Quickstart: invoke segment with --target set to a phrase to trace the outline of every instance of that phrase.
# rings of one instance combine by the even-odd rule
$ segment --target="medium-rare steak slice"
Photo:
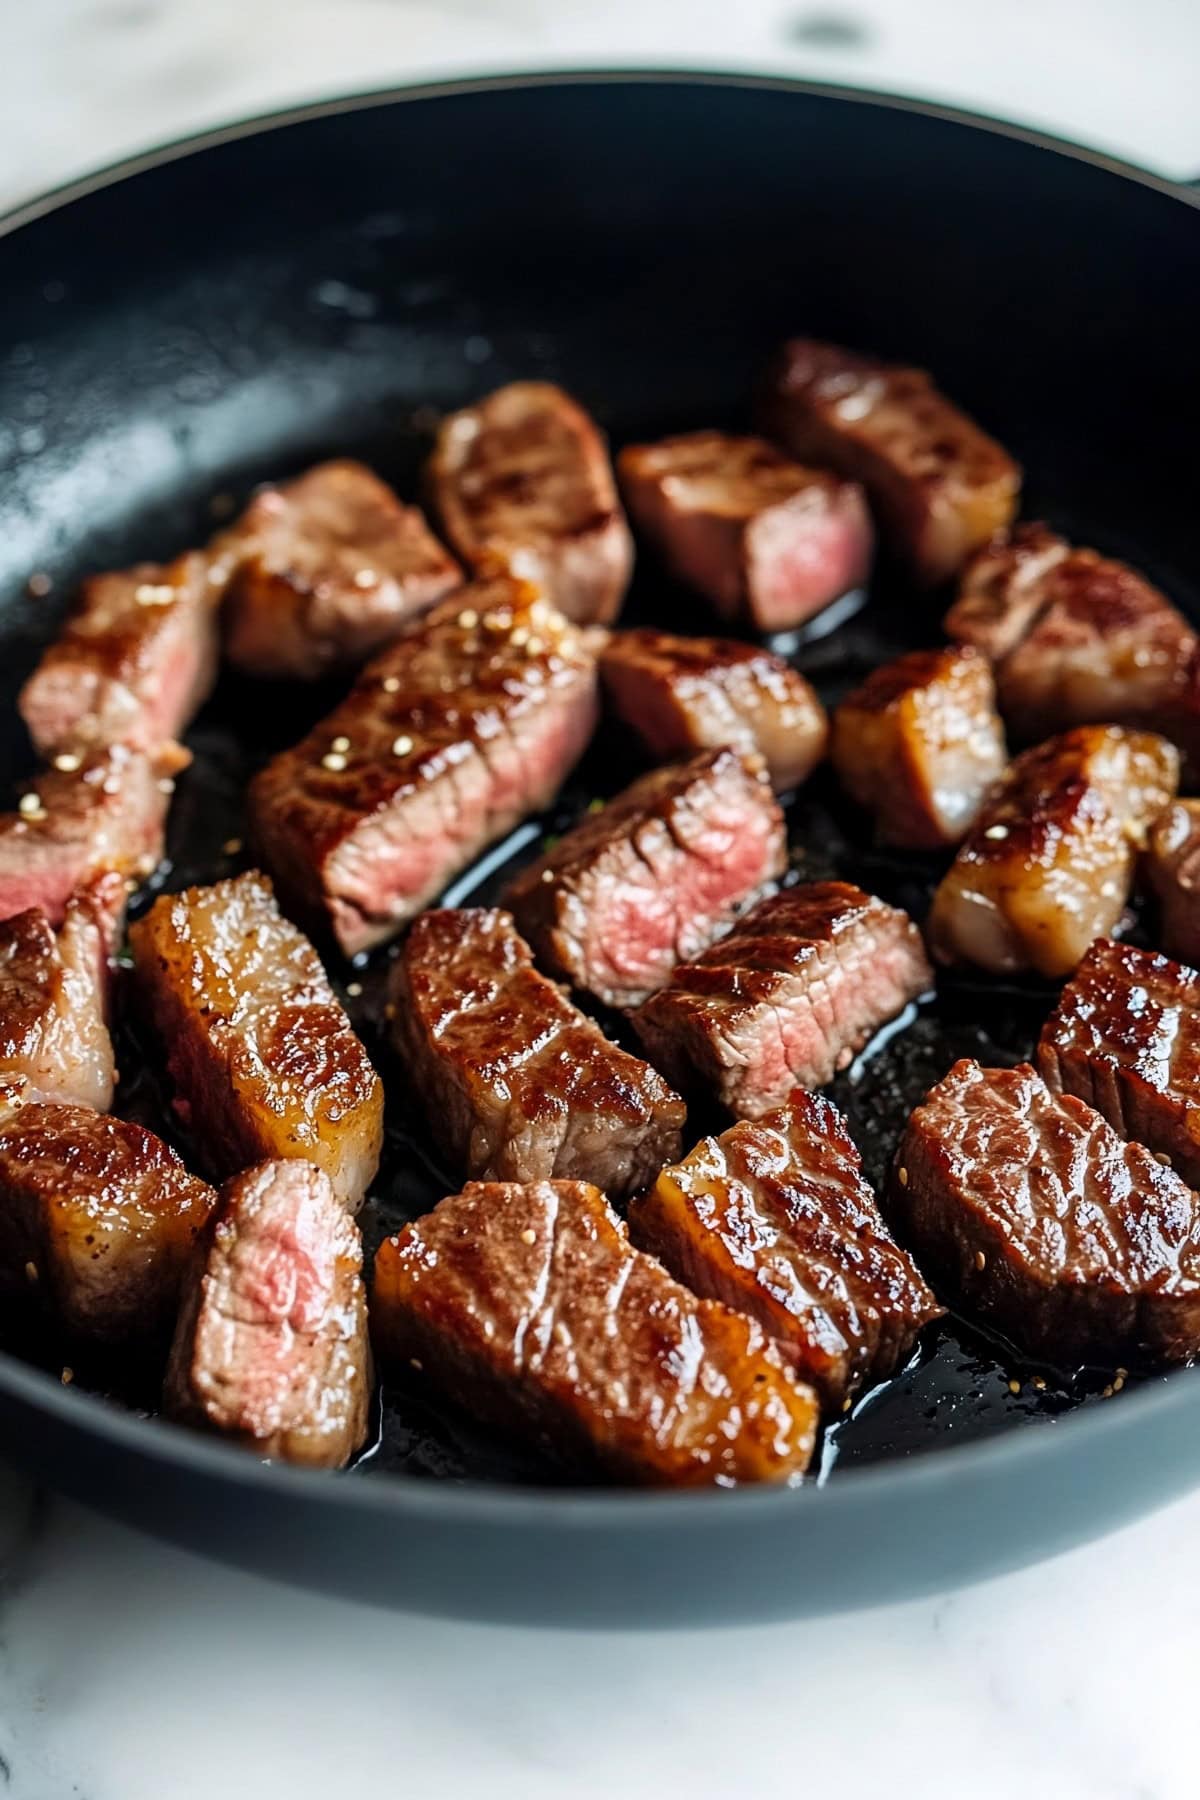
[[[525,583],[502,578],[462,590],[371,663],[347,699],[298,745],[269,762],[250,786],[250,809],[255,836],[289,903],[331,927],[342,950],[350,956],[393,935],[473,859],[527,816],[548,806],[591,737],[597,715],[596,667],[590,641]]]
[[[973,963],[997,973],[1031,969],[1048,978],[1069,975],[1095,937],[1112,932],[1124,911],[1138,854],[1153,823],[1173,796],[1179,773],[1179,753],[1160,736],[1116,727],[1080,727],[1021,754],[994,790],[935,895],[925,930],[931,949],[940,961]]]
[[[1200,800],[1177,800],[1158,817],[1151,831],[1145,864],[1146,874],[1160,904],[1160,940],[1169,954],[1192,965],[1200,964]]]
[[[566,617],[581,623],[610,621],[617,614],[628,586],[633,560],[632,540],[621,510],[605,441],[586,412],[560,388],[546,382],[522,381],[504,386],[476,404],[448,416],[441,424],[427,470],[427,483],[436,513],[455,552],[481,577],[501,571],[534,583]]]
[[[864,485],[890,541],[923,581],[933,584],[956,574],[969,554],[1010,523],[1017,507],[1022,473],[1006,451],[941,394],[924,371],[892,365],[827,343],[798,338],[786,344],[772,372],[764,405],[767,432],[800,460],[830,467]]]
[[[661,760],[705,748],[727,746],[764,756],[775,791],[787,791],[805,780],[824,754],[828,735],[828,719],[817,693],[801,673],[765,647],[719,639],[682,637],[648,628],[613,632],[601,655],[600,668],[606,694],[621,722],[637,734],[654,757]]]
[[[382,1244],[376,1259],[371,1314],[376,1348],[393,1366],[411,1366],[477,1419],[522,1435],[563,1462],[636,1483],[695,1485],[787,1480],[805,1470],[813,1449],[817,1412],[813,1391],[793,1378],[756,1322],[713,1301],[699,1299],[671,1278],[656,1260],[632,1248],[625,1227],[596,1187],[585,1183],[537,1181],[529,1184],[473,1183]]]
[[[793,461],[764,440],[707,430],[622,449],[617,464],[621,488],[634,521],[654,543],[676,575],[703,594],[721,614],[768,633],[796,627],[833,600],[864,583],[870,572],[874,536],[863,492],[858,485]]]
[[[674,1084],[687,1088],[700,1079],[736,1116],[756,1119],[782,1105],[794,1087],[817,1088],[831,1080],[882,1026],[933,985],[919,931],[905,913],[845,882],[832,881],[793,887],[760,902],[721,941],[689,963],[677,966],[668,984],[633,1014],[633,1022],[653,1062]]]
[[[827,1098],[796,1090],[784,1107],[756,1122],[745,1121],[700,1142],[680,1164],[663,1171],[652,1188],[630,1204],[629,1223],[634,1242],[658,1256],[690,1289],[758,1319],[802,1380],[812,1384],[830,1412],[840,1412],[855,1391],[891,1376],[907,1358],[921,1329],[943,1312],[912,1260],[890,1237],[861,1170],[861,1158],[841,1115]]]
[[[553,1177],[591,1180],[615,1198],[641,1187],[678,1154],[685,1106],[654,1070],[607,1039],[596,1024],[570,1004],[560,988],[532,967],[531,953],[506,912],[483,909],[430,911],[416,921],[394,965],[391,990],[392,1039],[422,1100],[435,1139],[452,1164],[472,1178],[527,1181]]]
[[[231,1179],[223,1188],[208,1238],[206,1256],[185,1291],[165,1379],[164,1406],[170,1416],[226,1435],[265,1458],[324,1468],[342,1467],[366,1439],[372,1378],[360,1236],[322,1171],[302,1159],[267,1161]]]
[[[721,748],[647,774],[596,813],[591,813],[510,883],[503,898],[545,969],[614,1007],[636,1006],[663,985],[675,964],[705,950],[787,865],[784,817],[772,793],[761,759]]]
[[[137,982],[146,1007],[164,1045],[177,1109],[214,1174],[231,1174],[267,1157],[304,1157],[326,1172],[342,1205],[356,1212],[377,1169],[382,1142],[383,1088],[310,943],[279,911],[270,882],[256,870],[229,879],[161,897],[129,931]]]
[[[989,663],[977,652],[964,648],[913,651],[878,669],[839,705],[834,715],[831,754],[840,780],[856,802],[874,814],[877,834],[882,842],[914,848],[935,848],[958,843],[975,820],[989,790],[1003,772],[1007,760],[1003,727],[995,709],[995,691]]]
[[[1076,1097],[1054,1095],[1029,1065],[989,1070],[963,1059],[912,1113],[897,1155],[890,1190],[895,1215],[923,1265],[950,1282],[964,1310],[992,1322],[1020,1348],[1064,1368],[1077,1361],[1185,1360],[1200,1349],[1200,1203],[1176,1173],[1139,1144],[1124,1144],[1104,1118]]]
[[[1044,1079],[1053,1092],[1074,1094],[1102,1113],[1120,1134],[1166,1154],[1189,1187],[1200,1187],[1200,973],[1160,954],[1100,938],[1090,948],[1045,1025],[1038,1045],[1037,1064]]]
[[[214,685],[218,658],[217,591],[205,556],[190,551],[168,565],[146,564],[85,579],[65,625],[21,691],[18,704],[36,748],[44,756],[125,742],[149,753],[182,734]]]
[[[10,1301],[24,1295],[72,1335],[95,1342],[114,1344],[166,1335],[175,1319],[181,1284],[217,1195],[189,1173],[173,1150],[144,1128],[82,1106],[28,1103],[0,1123],[0,1286]]]
[[[457,587],[463,579],[459,568],[430,531],[419,508],[403,505],[390,488],[359,462],[340,460],[318,465],[291,482],[258,490],[239,520],[213,543],[212,554],[226,584],[223,616],[224,652],[233,665],[253,675],[310,678],[357,664],[395,637],[405,624]]]

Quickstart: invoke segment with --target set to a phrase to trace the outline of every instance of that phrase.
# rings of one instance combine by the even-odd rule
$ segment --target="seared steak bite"
[[[453,550],[481,577],[503,572],[534,583],[566,617],[579,622],[609,622],[621,607],[632,569],[633,545],[620,507],[605,441],[586,412],[560,388],[546,382],[524,381],[504,386],[476,404],[448,416],[441,424],[426,475],[432,501]]]
[[[1179,772],[1179,753],[1160,736],[1116,727],[1080,727],[1021,754],[995,789],[934,896],[926,935],[936,958],[944,962],[970,962],[997,973],[1031,969],[1048,978],[1064,977],[1075,967],[1094,938],[1112,932],[1125,907],[1138,854],[1153,823],[1174,794]]]
[[[350,956],[391,936],[473,859],[527,816],[547,806],[588,742],[596,719],[596,669],[590,641],[525,583],[501,577],[463,590],[369,664],[348,698],[297,746],[270,761],[250,786],[250,808],[256,840],[290,903],[331,927],[342,950]]]
[[[776,792],[794,788],[808,776],[824,754],[829,729],[824,707],[810,683],[792,665],[763,647],[727,640],[681,637],[647,628],[614,632],[601,654],[600,669],[607,697],[622,723],[639,736],[653,757],[664,759],[701,749],[727,746],[764,756]]]
[[[1190,964],[1200,964],[1200,800],[1177,800],[1158,817],[1151,831],[1145,865],[1151,886],[1158,897],[1160,912],[1160,937],[1167,952]]]
[[[831,754],[840,779],[856,802],[874,814],[877,834],[883,842],[916,848],[936,848],[959,842],[974,821],[987,793],[1006,767],[1004,730],[995,709],[995,693],[990,667],[980,653],[964,648],[913,651],[878,669],[838,706],[834,715]]]
[[[20,1294],[33,1301],[70,1334],[103,1344],[152,1339],[168,1331],[175,1317],[181,1284],[216,1197],[207,1185],[191,1176],[173,1150],[144,1128],[82,1106],[32,1103],[21,1106],[0,1125],[0,1285],[11,1300]]]
[[[618,458],[618,475],[631,515],[679,577],[705,595],[722,615],[766,632],[793,628],[869,577],[874,537],[862,490],[857,485],[795,463],[761,438],[732,436],[716,431],[702,431],[623,449]]]
[[[933,984],[918,929],[905,913],[847,883],[832,881],[793,887],[758,903],[720,942],[690,962],[676,967],[668,984],[633,1014],[633,1022],[652,1060],[675,1085],[688,1087],[698,1078],[738,1117],[759,1118],[783,1104],[794,1087],[817,1088],[831,1080],[884,1024]]]
[[[892,1206],[922,1264],[951,1283],[964,1310],[991,1321],[1020,1348],[1064,1366],[1080,1360],[1184,1360],[1200,1349],[1200,1203],[1176,1173],[1139,1144],[1124,1144],[1104,1118],[1076,1097],[1053,1095],[1030,1066],[988,1070],[969,1060],[958,1062],[912,1114],[897,1155],[891,1185]]]
[[[830,467],[864,485],[888,538],[921,579],[932,584],[954,575],[972,552],[1010,522],[1016,510],[1022,473],[1006,451],[941,394],[924,371],[892,365],[827,343],[798,338],[785,345],[770,380],[764,411],[768,434],[799,460]]]
[[[414,925],[394,965],[390,994],[393,1041],[422,1100],[434,1137],[455,1168],[484,1179],[528,1181],[551,1177],[592,1180],[615,1198],[646,1184],[679,1150],[685,1107],[655,1071],[605,1038],[596,1024],[570,1004],[561,989],[533,968],[530,953],[507,912],[467,909],[427,912]]]
[[[342,1467],[365,1440],[372,1381],[360,1236],[322,1171],[302,1159],[265,1162],[230,1180],[223,1188],[203,1261],[185,1291],[165,1380],[164,1405],[171,1417],[224,1434],[263,1457],[323,1468]]]
[[[390,488],[359,462],[340,460],[321,464],[289,483],[260,488],[239,520],[216,540],[211,551],[226,581],[223,624],[225,654],[236,667],[255,675],[309,678],[359,663],[397,635],[406,623],[460,585],[462,572],[430,531],[419,509],[401,504]]]
[[[376,1259],[371,1316],[376,1348],[395,1367],[412,1367],[477,1419],[522,1435],[563,1462],[636,1483],[700,1485],[787,1480],[805,1470],[813,1449],[817,1409],[812,1390],[795,1380],[756,1322],[711,1301],[696,1298],[650,1257],[630,1247],[625,1227],[596,1187],[582,1182],[535,1181],[529,1184],[473,1183],[382,1244]]]
[[[84,581],[68,621],[22,689],[18,704],[36,748],[45,756],[123,742],[149,753],[182,734],[214,684],[217,668],[217,592],[206,557],[191,551],[169,565],[141,564],[127,570],[94,576]]]
[[[861,1158],[842,1117],[827,1099],[797,1089],[784,1107],[756,1122],[742,1121],[719,1136],[704,1139],[679,1165],[664,1170],[648,1193],[632,1201],[628,1219],[634,1242],[658,1256],[692,1290],[757,1318],[801,1379],[814,1385],[828,1411],[839,1412],[855,1391],[891,1376],[908,1356],[920,1330],[943,1312],[909,1256],[890,1238],[861,1170]]]
[[[1192,1188],[1200,1187],[1200,973],[1162,955],[1100,938],[1091,947],[1043,1028],[1037,1055],[1038,1068],[1051,1090],[1073,1094],[1097,1108],[1121,1134],[1169,1156],[1173,1165]]]
[[[269,880],[255,870],[229,880],[160,897],[129,934],[142,999],[164,1044],[177,1110],[215,1174],[230,1174],[267,1157],[304,1157],[326,1172],[342,1205],[356,1212],[378,1167],[382,1138],[383,1092],[379,1081],[309,942],[279,911]]]
[[[592,813],[510,883],[504,898],[545,969],[614,1007],[636,1006],[665,983],[674,965],[706,948],[786,868],[787,850],[783,816],[771,792],[761,759],[721,748],[647,774],[596,813]]]

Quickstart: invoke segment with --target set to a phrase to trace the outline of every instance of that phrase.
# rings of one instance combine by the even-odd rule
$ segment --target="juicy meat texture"
[[[1200,964],[1200,800],[1177,800],[1160,815],[1151,830],[1145,866],[1149,882],[1159,901],[1161,941],[1168,953],[1191,965]]]
[[[827,1411],[839,1413],[855,1391],[891,1376],[906,1360],[921,1329],[944,1312],[910,1257],[890,1237],[862,1172],[860,1155],[839,1112],[825,1097],[796,1090],[784,1107],[756,1122],[741,1121],[719,1136],[704,1138],[679,1165],[663,1171],[652,1188],[629,1206],[629,1225],[634,1242],[653,1253],[694,1292],[721,1302],[759,1321],[799,1377],[817,1390]]]
[[[917,1256],[950,1285],[964,1311],[988,1318],[1021,1349],[1063,1367],[1077,1361],[1183,1361],[1200,1349],[1200,1203],[1176,1173],[1139,1144],[1125,1144],[1102,1116],[1076,1097],[1054,1095],[1029,1065],[1000,1070],[960,1060],[912,1114],[897,1155],[891,1187],[891,1206]]]
[[[1022,472],[1005,450],[940,393],[924,371],[897,366],[827,343],[798,338],[785,345],[770,376],[764,406],[767,433],[798,459],[834,469],[864,485],[888,540],[923,582],[933,584],[955,575],[969,555],[1012,521],[1018,502]]]
[[[631,1247],[625,1226],[596,1187],[585,1183],[537,1181],[529,1184],[473,1183],[382,1244],[375,1263],[371,1321],[378,1351],[393,1365],[410,1365],[474,1417],[525,1437],[564,1462],[638,1484],[700,1485],[789,1480],[807,1468],[814,1442],[817,1408],[813,1391],[793,1378],[756,1322],[713,1301],[698,1298],[671,1278],[657,1261]]]
[[[1119,1133],[1165,1155],[1190,1187],[1200,1187],[1200,973],[1163,955],[1101,938],[1089,950],[1043,1029],[1036,1059],[1044,1080],[1054,1092],[1074,1094],[1100,1112]]]
[[[183,1422],[221,1433],[265,1458],[321,1468],[341,1468],[366,1440],[372,1379],[360,1237],[323,1172],[303,1160],[268,1161],[231,1179],[222,1190],[203,1258],[184,1294],[163,1388],[165,1411]]]
[[[658,761],[721,745],[764,756],[775,791],[789,790],[804,781],[824,755],[828,736],[828,719],[816,691],[799,671],[764,647],[720,639],[681,637],[648,628],[614,632],[601,654],[600,669],[607,698],[622,723],[634,732]]]
[[[168,1333],[175,1318],[183,1280],[217,1197],[211,1188],[189,1174],[175,1152],[144,1128],[79,1105],[28,1103],[0,1124],[0,1284],[10,1301],[24,1295],[71,1336],[98,1343],[150,1342]]]
[[[833,881],[796,886],[759,902],[721,941],[689,963],[678,965],[667,985],[633,1014],[633,1022],[652,1061],[668,1079],[685,1088],[700,1080],[738,1117],[758,1119],[784,1104],[794,1086],[815,1089],[829,1082],[889,1019],[933,985],[919,930],[905,913],[845,882]]]
[[[848,591],[864,584],[870,572],[874,536],[863,492],[856,484],[795,463],[763,439],[703,431],[624,449],[617,458],[621,488],[634,521],[653,542],[678,577],[704,594],[721,614],[768,633],[793,628]]]
[[[335,994],[311,944],[279,911],[270,882],[256,870],[231,879],[161,897],[130,932],[137,984],[145,1007],[166,1049],[167,1069],[176,1091],[175,1106],[215,1174],[231,1174],[266,1158],[305,1158],[327,1173],[342,1206],[356,1212],[376,1172],[382,1143],[383,1087]]]
[[[462,582],[461,570],[430,531],[420,509],[402,504],[390,488],[361,463],[342,460],[321,464],[289,483],[259,489],[238,521],[212,545],[212,554],[225,582],[223,621],[225,655],[234,666],[253,675],[307,679],[362,662]]]
[[[1156,729],[1187,743],[1189,669],[1197,651],[1196,633],[1165,597],[1134,569],[1087,549],[1076,549],[1041,525],[1024,525],[980,551],[965,570],[959,596],[944,621],[948,636],[974,646],[994,660],[1000,707],[1016,740],[1030,742],[1081,723],[1123,723]]]
[[[426,913],[415,923],[395,963],[390,992],[393,1042],[422,1101],[436,1141],[454,1166],[475,1179],[529,1181],[550,1178],[591,1180],[615,1198],[641,1187],[679,1153],[685,1106],[654,1070],[607,1039],[596,1024],[570,1004],[560,988],[532,967],[531,953],[506,912],[466,908]]]
[[[904,847],[931,849],[958,843],[976,819],[987,794],[1004,770],[1007,759],[1003,726],[997,713],[991,667],[980,653],[964,648],[913,651],[880,668],[841,703],[834,714],[831,755],[840,780],[855,801],[873,814],[879,840]]]
[[[633,561],[632,539],[620,507],[606,444],[590,417],[571,397],[553,384],[530,381],[508,384],[472,406],[447,416],[439,430],[427,471],[428,490],[446,536],[458,555],[481,577],[501,571],[535,584],[566,617],[581,623],[607,623],[616,616],[628,587]]]
[[[373,661],[346,700],[297,746],[272,760],[252,782],[249,799],[254,837],[292,907],[329,926],[347,956],[382,942],[429,903],[458,872],[527,816],[548,806],[590,739],[597,715],[597,672],[590,638],[570,624],[526,583],[501,578],[465,589]]]
[[[218,660],[217,589],[206,557],[191,551],[168,565],[146,564],[85,579],[66,624],[20,692],[18,705],[37,750],[44,755],[124,742],[152,755],[160,745],[181,735],[214,686]]]
[[[1029,969],[1051,979],[1071,973],[1095,938],[1113,932],[1125,908],[1138,855],[1156,818],[1173,797],[1179,774],[1178,751],[1156,734],[1099,726],[1078,728],[1021,754],[993,792],[934,897],[925,933],[938,961],[972,963],[998,974]]]
[[[785,822],[760,759],[722,748],[649,773],[576,827],[511,882],[503,898],[545,969],[615,1008],[638,1005],[666,982],[675,964],[705,950],[787,867]]]

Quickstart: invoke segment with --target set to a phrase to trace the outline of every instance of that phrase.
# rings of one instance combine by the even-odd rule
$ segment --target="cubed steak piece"
[[[1200,973],[1160,954],[1100,938],[1090,948],[1045,1025],[1038,1046],[1037,1065],[1053,1092],[1074,1094],[1102,1113],[1119,1133],[1167,1156],[1190,1187],[1200,1187]]]
[[[97,1343],[148,1342],[168,1334],[175,1319],[182,1282],[216,1198],[212,1189],[189,1174],[175,1152],[144,1128],[82,1106],[31,1103],[21,1106],[0,1125],[0,1285],[10,1302],[23,1295],[70,1335]]]
[[[675,1084],[687,1088],[700,1081],[735,1115],[756,1120],[784,1104],[793,1087],[818,1088],[831,1080],[882,1026],[933,985],[919,932],[907,914],[845,882],[830,881],[793,887],[758,903],[720,942],[690,962],[676,966],[669,983],[634,1013],[633,1022],[653,1063]]]
[[[1160,736],[1116,727],[1080,727],[1021,754],[992,793],[934,897],[925,932],[935,958],[946,963],[971,963],[998,974],[1030,969],[1051,980],[1071,973],[1095,937],[1111,933],[1124,912],[1138,855],[1156,818],[1173,797],[1179,774],[1179,753]]]
[[[312,945],[279,911],[269,880],[253,869],[234,878],[160,897],[129,933],[141,998],[163,1043],[177,1110],[214,1174],[233,1174],[265,1158],[304,1158],[328,1174],[341,1205],[356,1212],[377,1169],[382,1142],[383,1096],[381,1083],[336,996]]]
[[[376,1257],[371,1314],[379,1356],[397,1368],[413,1368],[476,1419],[521,1435],[561,1462],[637,1484],[700,1485],[789,1480],[807,1468],[814,1442],[818,1406],[812,1390],[794,1379],[756,1322],[713,1301],[699,1299],[671,1278],[657,1261],[631,1247],[625,1226],[596,1187],[585,1183],[539,1181],[528,1184],[474,1183],[383,1243]]]
[[[238,521],[212,544],[213,559],[225,582],[223,621],[225,655],[234,666],[252,675],[307,679],[359,663],[398,634],[408,622],[461,584],[461,570],[430,531],[419,508],[402,504],[390,488],[359,462],[340,460],[318,465],[291,482],[259,489]]]
[[[617,459],[621,488],[634,523],[649,537],[677,576],[703,594],[721,614],[766,633],[799,626],[833,600],[866,582],[871,566],[873,534],[864,494],[858,485],[792,461],[763,439],[707,430],[623,449]]]
[[[615,1198],[646,1184],[679,1151],[685,1106],[654,1070],[607,1039],[596,1024],[575,1008],[556,985],[533,968],[531,954],[505,911],[465,908],[429,912],[416,921],[394,965],[390,994],[393,1042],[407,1068],[436,1141],[456,1169],[483,1179],[529,1181],[552,1177],[591,1180]]]
[[[323,1172],[302,1159],[264,1162],[229,1180],[223,1188],[209,1232],[205,1258],[186,1286],[164,1383],[164,1410],[181,1422],[221,1433],[265,1458],[321,1468],[342,1468],[366,1439],[372,1379],[360,1235]]]
[[[920,1330],[944,1312],[911,1259],[888,1234],[843,1117],[825,1097],[796,1090],[784,1107],[758,1121],[741,1121],[719,1136],[703,1139],[679,1165],[663,1171],[652,1188],[630,1204],[629,1223],[633,1242],[656,1255],[693,1292],[721,1302],[758,1320],[800,1378],[815,1387],[826,1409],[839,1413],[855,1391],[891,1376],[909,1356]]]
[[[921,580],[932,585],[956,574],[969,554],[1010,523],[1018,505],[1021,471],[1004,449],[939,392],[925,371],[897,366],[827,343],[798,338],[786,344],[770,376],[763,409],[767,433],[798,459],[829,467],[864,485],[889,541]]]
[[[760,758],[721,748],[648,773],[597,812],[588,816],[510,883],[503,898],[545,969],[613,1007],[635,1007],[664,984],[675,964],[705,950],[787,867],[785,823]]]
[[[648,628],[614,632],[601,654],[600,669],[607,696],[618,718],[641,739],[654,758],[663,759],[706,748],[730,747],[764,756],[775,791],[786,791],[804,781],[824,755],[828,734],[827,715],[814,688],[799,671],[764,647],[725,640],[676,636]]]
[[[1178,1175],[1140,1144],[1125,1144],[1102,1116],[1076,1097],[1052,1094],[1030,1065],[991,1070],[962,1059],[913,1112],[897,1153],[890,1190],[894,1215],[924,1267],[950,1284],[963,1311],[997,1326],[1019,1349],[1065,1368],[1078,1361],[1184,1361],[1200,1350],[1200,1202]]]
[[[1040,524],[1024,525],[981,550],[966,568],[958,597],[944,620],[948,636],[979,649],[994,660],[1000,707],[1015,739],[1028,743],[1079,724],[1120,723],[1145,726],[1175,737],[1175,712],[1186,713],[1189,670],[1198,645],[1195,631],[1162,594],[1132,568],[1090,550],[1074,548]]]
[[[881,842],[930,850],[958,843],[976,819],[987,794],[1007,766],[1004,730],[997,713],[991,667],[980,653],[964,648],[915,650],[878,669],[839,705],[834,714],[831,753],[839,778],[854,800],[873,814]]]
[[[1161,941],[1168,953],[1191,965],[1200,964],[1200,800],[1178,800],[1160,815],[1151,830],[1145,868],[1151,886],[1159,901]]]
[[[597,710],[597,673],[590,638],[570,624],[527,583],[502,578],[465,589],[374,660],[345,701],[298,745],[273,759],[251,783],[249,801],[254,835],[290,906],[331,928],[344,954],[353,955],[393,935],[471,861],[530,814],[547,807],[593,734]]]
[[[181,735],[215,684],[218,657],[217,590],[205,556],[191,551],[168,565],[145,564],[84,580],[68,621],[20,692],[18,705],[37,750],[44,756],[125,742],[149,754]]]
[[[114,871],[133,882],[150,876],[163,858],[165,821],[175,773],[191,759],[174,744],[162,746],[154,756],[119,743],[95,752],[60,753],[53,766],[30,783],[15,812],[0,816],[0,919],[31,908],[41,909],[54,927],[61,924],[70,895],[99,875]]]
[[[610,622],[619,609],[629,583],[633,557],[632,540],[622,512],[605,441],[586,412],[560,388],[546,382],[522,381],[502,387],[476,404],[448,416],[439,429],[426,474],[431,500],[452,548],[481,577],[501,571],[535,584],[566,617],[578,622]]]

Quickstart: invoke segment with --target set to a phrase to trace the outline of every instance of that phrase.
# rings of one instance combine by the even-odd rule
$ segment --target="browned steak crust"
[[[1177,800],[1160,815],[1151,829],[1145,863],[1146,874],[1159,902],[1160,916],[1159,928],[1162,944],[1169,954],[1192,965],[1200,964],[1200,800]]]
[[[104,1112],[111,1106],[116,1076],[112,1043],[106,1022],[109,984],[108,953],[115,923],[124,913],[125,881],[119,874],[98,877],[68,901],[63,924],[57,937],[41,909],[30,909],[0,923],[0,1107],[29,1100],[90,1106]]]

